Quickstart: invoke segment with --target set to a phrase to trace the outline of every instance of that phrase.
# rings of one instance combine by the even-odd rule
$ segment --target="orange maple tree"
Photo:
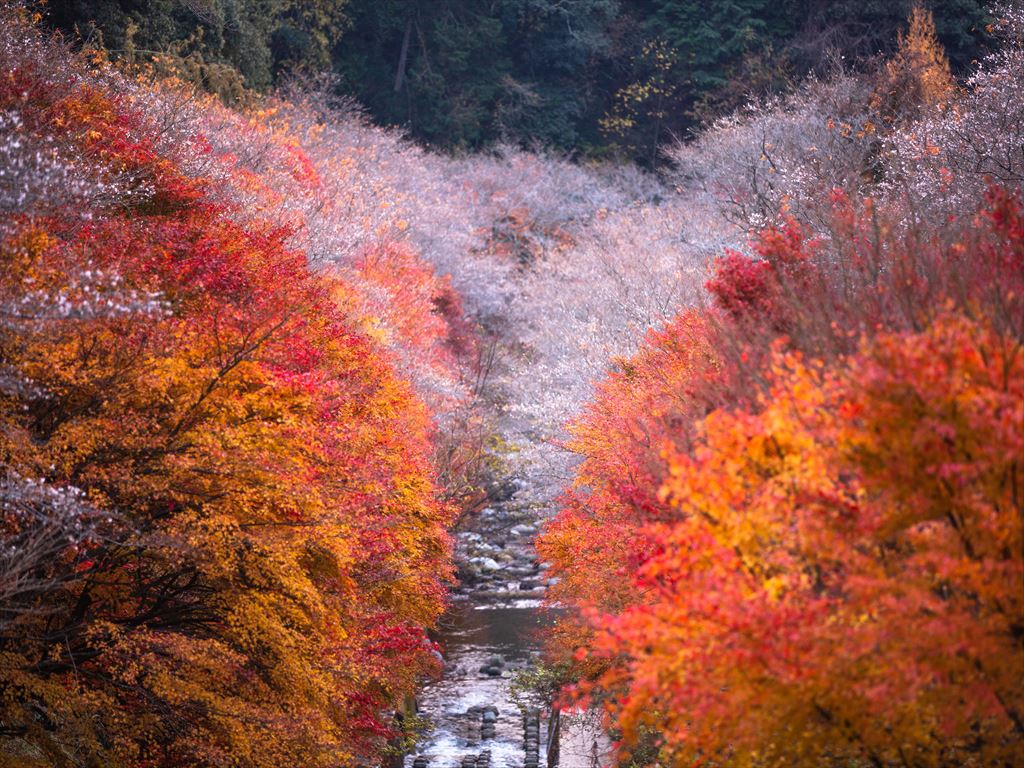
[[[29,148],[51,147],[53,163],[72,162],[92,180],[82,196],[68,199],[47,187],[9,213],[0,230],[1,457],[4,475],[0,542],[36,558],[27,568],[5,553],[0,644],[0,765],[345,765],[375,756],[391,733],[390,713],[437,662],[426,630],[439,615],[451,569],[447,528],[453,513],[434,482],[432,416],[413,384],[398,371],[396,347],[376,337],[363,313],[371,303],[352,279],[313,269],[297,235],[302,219],[277,213],[269,193],[264,208],[242,210],[160,143],[161,126],[115,90],[121,76],[88,66],[33,30],[22,13],[4,10],[0,111],[18,116],[18,140]],[[420,270],[415,302],[375,301],[396,313],[400,330],[420,321],[434,294],[457,299],[408,253],[408,270]],[[294,146],[296,184],[316,185],[315,173]],[[448,338],[444,317],[436,315],[430,333]]]
[[[573,665],[577,695],[602,702],[628,748],[653,745],[670,764],[786,765],[859,764],[886,766],[1015,764],[1024,743],[1020,629],[1024,624],[1024,532],[1020,492],[1024,438],[1024,218],[1018,198],[993,189],[980,215],[939,234],[908,228],[901,217],[835,197],[831,233],[810,238],[796,221],[760,235],[753,259],[734,252],[720,261],[709,286],[717,305],[699,317],[685,313],[608,381],[575,432],[583,462],[565,506],[540,543],[561,579],[555,598],[576,608],[551,649],[556,658]]]

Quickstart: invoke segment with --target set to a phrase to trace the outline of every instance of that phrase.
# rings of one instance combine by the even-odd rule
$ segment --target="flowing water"
[[[542,630],[554,620],[552,612],[540,604],[547,583],[542,566],[536,561],[533,540],[536,530],[534,513],[508,504],[485,510],[469,531],[457,535],[461,582],[447,614],[442,618],[435,637],[445,658],[442,679],[426,684],[417,700],[418,715],[430,723],[413,753],[405,757],[405,768],[534,768],[546,765],[548,713],[541,703],[512,695],[517,675],[534,663],[539,654]]]
[[[455,605],[444,618],[438,638],[445,658],[445,669],[442,679],[426,687],[418,700],[420,714],[430,719],[431,727],[414,754],[407,757],[405,764],[411,768],[418,758],[426,758],[430,768],[454,768],[468,763],[467,758],[473,758],[473,765],[489,764],[491,768],[522,767],[526,763],[524,713],[511,695],[510,685],[515,674],[531,662],[538,644],[537,635],[548,619],[538,607],[509,607],[484,605],[464,601]],[[541,764],[545,764],[546,723],[540,723],[538,745]],[[482,753],[489,753],[490,760],[476,761]]]

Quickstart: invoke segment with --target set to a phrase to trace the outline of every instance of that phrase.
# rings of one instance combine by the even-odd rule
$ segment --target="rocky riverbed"
[[[537,607],[551,581],[545,574],[546,566],[537,560],[533,542],[538,530],[538,517],[535,509],[526,504],[520,505],[512,501],[486,508],[474,519],[471,530],[456,533],[456,558],[459,568],[459,586],[456,591],[457,596],[478,605],[506,605],[525,608]]]
[[[430,724],[413,753],[405,757],[405,768],[537,768],[546,764],[548,712],[541,702],[532,702],[513,695],[515,675],[533,664],[539,653],[541,632],[555,617],[540,603],[551,581],[536,558],[533,540],[538,530],[539,511],[528,503],[517,503],[514,496],[481,512],[456,537],[456,554],[460,580],[449,611],[442,619],[437,636],[445,660],[442,679],[426,684],[418,700],[418,714]]]

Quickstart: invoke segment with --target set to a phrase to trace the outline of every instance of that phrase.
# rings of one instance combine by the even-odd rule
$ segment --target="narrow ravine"
[[[559,765],[569,768],[595,768],[595,750],[607,754],[608,743],[600,729],[554,714],[551,702],[543,700],[523,682],[523,674],[539,661],[546,631],[558,618],[559,609],[545,603],[546,591],[554,582],[537,555],[535,540],[545,520],[556,511],[558,494],[568,481],[574,458],[561,446],[564,425],[584,399],[578,394],[559,403],[560,407],[537,410],[539,373],[563,367],[579,356],[572,339],[566,338],[547,346],[522,338],[537,333],[519,318],[505,317],[499,325],[498,360],[480,402],[504,450],[497,463],[502,468],[489,484],[489,506],[463,520],[454,532],[458,581],[435,636],[442,652],[444,665],[441,679],[425,683],[417,699],[417,716],[428,724],[414,749],[404,757],[404,768],[543,768]],[[525,290],[522,285],[507,283],[508,291]],[[538,271],[530,279],[543,279]]]
[[[604,252],[604,240],[591,242],[585,232],[590,216],[581,214],[578,223],[560,222],[579,239],[570,256],[562,242],[534,232],[545,254],[514,263],[494,255],[482,263],[456,259],[436,266],[451,269],[452,282],[462,291],[469,314],[480,322],[485,344],[494,345],[478,403],[497,442],[498,477],[490,482],[489,506],[461,522],[454,534],[459,581],[435,637],[442,650],[444,666],[442,678],[425,683],[417,698],[417,716],[429,724],[413,750],[404,757],[404,768],[590,768],[611,764],[610,745],[595,716],[552,716],[552,701],[530,700],[528,686],[517,685],[517,677],[540,658],[546,629],[559,618],[544,598],[552,581],[533,544],[544,522],[556,513],[559,496],[571,480],[577,458],[566,447],[566,424],[578,415],[614,353],[628,351],[633,334],[614,332],[614,339],[596,338],[595,328],[631,328],[650,319],[634,317],[632,307],[615,299],[622,287],[664,272],[651,261],[637,276],[594,268],[594,259],[579,255]],[[568,208],[561,196],[545,207],[552,211]],[[556,748],[551,743],[555,718],[559,724]],[[531,179],[517,193],[529,196]],[[635,198],[623,191],[619,206]],[[637,253],[652,253],[652,249],[637,245]]]

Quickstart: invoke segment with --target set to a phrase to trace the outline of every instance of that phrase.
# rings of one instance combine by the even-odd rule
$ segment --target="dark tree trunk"
[[[400,56],[395,77],[394,90],[396,93],[401,91],[404,80],[411,35],[412,19],[410,18],[407,22],[404,33]]]

